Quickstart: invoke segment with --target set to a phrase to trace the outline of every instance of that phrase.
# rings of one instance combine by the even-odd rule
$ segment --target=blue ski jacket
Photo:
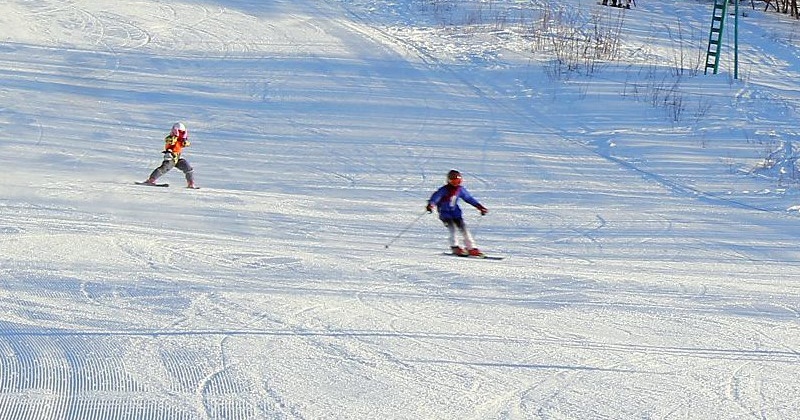
[[[449,184],[446,184],[433,193],[429,200],[429,204],[436,206],[439,214],[439,219],[443,221],[461,219],[462,217],[462,211],[458,204],[458,200],[462,199],[466,202],[479,209],[484,208],[468,191],[465,187],[461,186],[456,187]]]

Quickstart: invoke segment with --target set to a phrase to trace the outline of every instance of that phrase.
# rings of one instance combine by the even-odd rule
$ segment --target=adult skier
[[[450,246],[453,254],[464,256],[483,257],[484,255],[477,247],[476,243],[463,220],[462,211],[458,204],[458,200],[462,199],[479,210],[482,216],[487,213],[488,209],[478,202],[462,184],[462,174],[456,170],[450,170],[447,175],[447,183],[434,192],[428,201],[426,209],[429,213],[436,207],[440,219],[448,229]],[[461,247],[456,234],[457,229],[463,237],[466,249]]]
[[[172,127],[170,132],[165,138],[165,147],[163,152],[164,158],[162,163],[158,168],[154,169],[149,177],[143,184],[156,185],[156,180],[174,167],[176,167],[184,173],[187,184],[187,188],[197,188],[194,182],[193,169],[187,160],[182,157],[182,149],[190,145],[188,132],[185,125],[181,122],[177,122]]]

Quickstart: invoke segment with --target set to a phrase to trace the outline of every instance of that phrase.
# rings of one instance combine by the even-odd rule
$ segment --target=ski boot
[[[460,256],[467,256],[468,254],[468,252],[464,249],[459,246],[451,246],[451,250],[452,254]]]
[[[482,252],[477,248],[473,248],[468,251],[468,255],[472,257],[485,257],[485,254]]]

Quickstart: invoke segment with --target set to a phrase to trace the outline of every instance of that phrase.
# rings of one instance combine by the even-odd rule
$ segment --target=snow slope
[[[740,23],[740,78],[733,81],[729,51],[717,76],[697,74],[698,53],[707,39],[709,2],[687,0],[641,1],[629,12],[576,0],[554,9],[537,1],[241,0],[200,1],[12,0],[0,7],[0,227],[0,419],[272,419],[793,418],[800,409],[800,196],[795,182],[751,172],[781,141],[797,141],[800,60],[795,21],[748,8]],[[624,34],[617,61],[562,74],[548,47],[530,47],[545,10],[585,30],[620,24]],[[445,258],[446,232],[434,215],[423,214],[425,201],[452,167],[460,169],[471,192],[491,210],[487,217],[469,209],[466,219],[483,250],[508,257],[501,262]],[[178,170],[163,176],[170,188],[136,187],[160,161],[163,137],[176,119],[188,123],[193,145],[186,152],[202,190],[185,190]],[[509,23],[522,15],[535,29]]]

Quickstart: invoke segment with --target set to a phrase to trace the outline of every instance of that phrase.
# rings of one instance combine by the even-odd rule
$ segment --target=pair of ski
[[[482,254],[484,255],[479,255],[475,256],[467,254],[464,255],[447,252],[446,252],[442,254],[444,255],[465,258],[474,259],[497,260],[501,260],[505,257],[497,256],[493,256]]]
[[[166,183],[157,183],[139,182],[135,182],[135,184],[140,185],[155,187],[169,187],[170,184]],[[201,187],[187,187],[185,188],[192,189],[198,189]]]

